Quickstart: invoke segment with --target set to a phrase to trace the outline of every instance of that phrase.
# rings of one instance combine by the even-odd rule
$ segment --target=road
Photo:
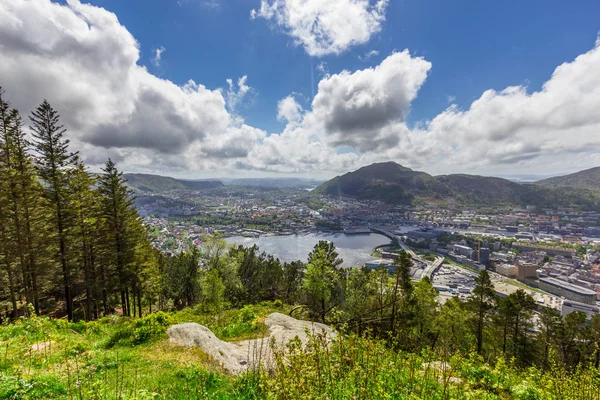
[[[422,258],[418,255],[409,247],[401,241],[401,237],[392,232],[382,228],[372,227],[371,229],[397,241],[401,248],[409,254],[411,258],[419,262],[426,264],[427,266],[424,271],[423,277],[424,275],[431,279],[433,273],[443,264],[444,258],[439,256],[437,256],[435,261],[431,262]]]

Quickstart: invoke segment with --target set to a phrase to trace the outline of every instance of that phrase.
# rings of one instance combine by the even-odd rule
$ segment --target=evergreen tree
[[[542,365],[545,369],[550,367],[550,357],[552,346],[555,340],[556,333],[562,321],[560,313],[556,310],[552,308],[543,308],[540,314],[541,330],[539,336],[538,342],[541,347],[542,357]]]
[[[77,254],[76,260],[81,269],[85,291],[85,319],[89,320],[98,318],[101,309],[106,308],[101,303],[103,297],[98,289],[102,284],[97,275],[98,250],[100,238],[98,232],[100,227],[99,218],[99,207],[98,198],[93,188],[97,181],[89,174],[81,160],[77,157],[74,162],[76,168],[71,171],[70,186],[73,194],[72,203],[75,221],[72,244],[76,247],[72,250]]]
[[[302,286],[307,298],[309,308],[313,316],[318,316],[322,323],[326,323],[326,315],[335,307],[341,304],[341,300],[339,290],[339,274],[337,268],[344,260],[338,258],[338,254],[333,243],[321,240],[317,243],[312,251],[309,255],[306,272],[304,276]]]
[[[472,295],[469,299],[468,304],[470,310],[475,316],[475,324],[476,349],[478,354],[482,354],[483,340],[483,335],[486,321],[490,313],[495,308],[496,299],[494,286],[490,278],[489,273],[483,269],[475,279],[475,286]]]
[[[57,258],[62,270],[63,284],[67,315],[69,320],[73,320],[72,268],[68,253],[68,230],[71,226],[72,220],[72,214],[69,183],[69,172],[74,168],[75,154],[68,151],[69,140],[64,138],[65,130],[59,121],[60,116],[45,99],[32,113],[30,117],[32,134],[34,138],[33,147],[37,153],[36,162],[38,173],[44,184],[47,199],[54,209],[52,221],[58,246]]]
[[[397,321],[400,316],[404,325],[403,333],[407,334],[412,322],[413,304],[413,295],[414,289],[410,277],[410,270],[412,263],[410,256],[406,251],[401,251],[399,257],[394,260],[395,274],[395,279],[392,296],[390,327],[391,338],[396,339]],[[403,340],[404,344],[408,341]]]
[[[0,172],[2,179],[0,186],[0,198],[4,200],[2,218],[2,227],[4,238],[5,256],[18,263],[20,274],[20,286],[25,295],[27,303],[33,305],[35,313],[40,313],[40,292],[39,288],[41,268],[40,261],[44,253],[40,240],[43,236],[44,228],[45,210],[41,197],[41,186],[34,170],[32,158],[29,152],[29,143],[26,139],[22,127],[22,122],[17,110],[10,109],[8,103],[2,99],[2,92],[0,88]],[[6,270],[10,269],[9,287],[11,283],[17,291],[16,268],[6,265]]]
[[[132,191],[128,188],[121,172],[118,171],[114,163],[109,159],[102,170],[103,172],[98,183],[98,191],[100,195],[100,214],[103,220],[104,235],[102,239],[105,252],[104,256],[110,272],[110,277],[115,279],[119,291],[122,310],[123,315],[132,316],[130,297],[135,295],[131,291],[132,287],[135,293],[136,284],[131,270],[135,260],[135,252],[141,226],[137,212],[134,206],[134,199]]]
[[[535,308],[535,300],[522,289],[518,290],[506,297],[507,301],[509,305],[507,309],[512,322],[512,337],[513,357],[522,365],[527,365],[531,363],[532,359],[532,352],[527,333],[527,329],[531,326],[531,319],[533,311]]]

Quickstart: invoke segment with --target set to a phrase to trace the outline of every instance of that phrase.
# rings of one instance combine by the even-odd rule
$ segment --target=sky
[[[94,0],[90,1],[0,0],[0,84],[7,98],[25,117],[45,98],[59,111],[73,149],[78,151],[92,170],[98,170],[109,156],[123,171],[151,173],[186,178],[292,176],[326,179],[375,162],[391,161],[433,174],[463,173],[509,177],[545,177],[600,166],[600,2],[594,0],[566,1],[361,0]]]

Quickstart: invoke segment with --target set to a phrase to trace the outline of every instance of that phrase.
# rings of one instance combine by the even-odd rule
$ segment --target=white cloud
[[[375,57],[379,55],[379,51],[375,50],[371,50],[363,55],[359,55],[359,60],[365,62],[363,61],[368,61],[370,58]]]
[[[211,152],[227,157],[243,156],[265,135],[263,131],[247,127],[239,117],[234,117],[227,111],[225,99],[220,89],[211,90],[191,80],[181,86],[155,76],[139,65],[139,49],[137,41],[119,22],[116,16],[102,8],[70,0],[64,5],[44,0],[21,1],[9,0],[0,9],[0,76],[7,95],[14,106],[25,115],[45,98],[60,112],[72,143],[89,160],[98,161],[98,154],[105,154],[124,160],[124,168],[211,168],[211,161],[186,155],[192,149],[201,155]],[[244,77],[239,82],[238,97],[247,91]],[[236,145],[230,151],[223,148],[229,146],[233,141]],[[191,164],[182,164],[187,159]]]
[[[316,68],[319,76],[322,77],[328,77],[329,75],[329,71],[327,67],[327,63],[323,61],[318,64]]]
[[[236,86],[231,78],[228,78],[226,81],[228,85],[228,89],[226,93],[226,102],[229,109],[234,112],[238,106],[252,89],[251,87],[247,85],[247,76],[245,75],[238,79],[237,84],[237,91]]]
[[[446,95],[446,100],[447,98],[448,103],[454,103],[456,99],[456,96],[452,95]]]
[[[281,121],[298,122],[301,118],[303,111],[302,107],[291,94],[278,102],[278,108],[277,119]]]
[[[302,108],[293,94],[278,102],[277,118],[287,123],[283,131],[268,135],[263,130],[247,125],[235,111],[253,90],[244,75],[236,81],[229,79],[227,89],[210,89],[191,80],[182,86],[157,77],[139,64],[139,45],[114,14],[101,8],[69,0],[66,6],[46,0],[6,0],[0,8],[0,78],[8,99],[25,115],[46,97],[62,115],[61,121],[68,129],[67,136],[90,164],[99,164],[110,155],[124,170],[168,173],[204,171],[208,174],[224,174],[237,168],[273,172],[324,174],[338,173],[377,161],[392,160],[431,172],[506,173],[523,171],[546,174],[596,165],[600,162],[600,39],[590,51],[558,67],[540,90],[532,91],[522,85],[486,91],[466,109],[451,105],[437,116],[410,128],[406,122],[410,109],[432,66],[426,59],[412,56],[407,50],[391,54],[375,67],[323,75],[309,107]],[[341,154],[339,148],[355,150]]]
[[[251,15],[252,20],[259,17],[272,21],[283,29],[285,33],[294,38],[296,44],[301,45],[309,55],[318,57],[330,54],[339,54],[344,52],[352,46],[367,43],[372,36],[381,30],[381,25],[385,18],[385,12],[388,0],[329,0],[261,0],[261,7],[257,10],[252,10]]]
[[[166,50],[162,45],[161,47],[153,50],[153,54],[154,54],[151,61],[153,65],[157,66],[158,67],[159,66],[161,61],[162,53],[166,51]]]
[[[431,67],[430,63],[419,57],[412,57],[407,50],[392,54],[382,61],[380,65],[351,73],[346,71],[329,76],[320,81],[317,94],[312,103],[312,117],[322,123],[329,139],[336,146],[343,145],[353,147],[362,152],[395,145],[398,140],[397,133],[390,131],[389,127],[404,121],[410,110],[410,104],[416,96],[419,89],[424,82]]]

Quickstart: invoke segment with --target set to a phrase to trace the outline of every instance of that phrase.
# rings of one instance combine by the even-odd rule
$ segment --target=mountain
[[[334,197],[348,197],[365,200],[371,199],[400,204],[435,203],[452,203],[468,205],[493,206],[517,206],[534,205],[546,207],[559,206],[578,206],[597,210],[600,204],[600,194],[584,189],[562,188],[550,188],[533,184],[521,184],[500,178],[460,174],[433,176],[421,171],[415,171],[393,162],[384,162],[370,165],[334,178],[316,188],[313,192]]]
[[[600,167],[593,168],[562,176],[553,177],[535,182],[535,184],[546,187],[550,187],[554,188],[559,187],[570,187],[580,189],[587,189],[600,192]]]
[[[223,186],[222,182],[214,180],[201,180],[197,181],[189,180],[182,180],[163,176],[148,174],[123,174],[124,178],[126,179],[129,186],[136,191],[148,193],[159,193],[177,189],[186,190],[202,190],[218,188]]]
[[[253,187],[285,189],[283,188],[306,189],[314,188],[325,182],[322,180],[318,180],[290,177],[285,177],[281,178],[244,178],[224,180],[225,185],[232,185]]]

